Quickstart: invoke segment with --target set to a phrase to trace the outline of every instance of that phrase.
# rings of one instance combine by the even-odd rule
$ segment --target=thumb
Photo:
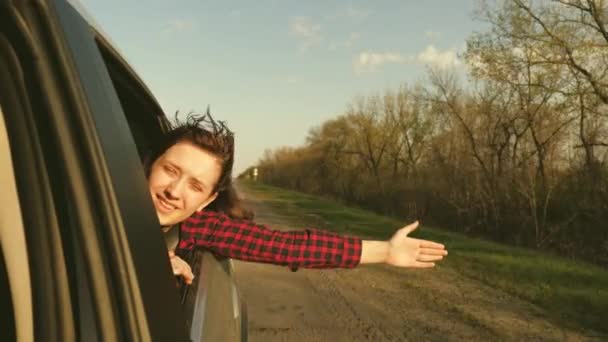
[[[408,235],[416,229],[417,229],[418,225],[419,225],[419,221],[416,221],[408,225],[401,229],[406,235]]]

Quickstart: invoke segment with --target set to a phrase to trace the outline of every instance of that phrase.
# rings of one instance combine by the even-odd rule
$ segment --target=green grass
[[[452,267],[467,276],[536,304],[545,310],[550,317],[561,324],[576,329],[589,329],[608,334],[608,270],[587,263],[574,261],[535,251],[467,237],[462,235],[422,225],[412,236],[444,243],[450,252],[449,256],[441,263],[442,267]],[[317,197],[253,182],[242,182],[242,186],[273,208],[282,213],[297,216],[304,223],[346,234],[350,234],[375,239],[387,239],[397,229],[407,223],[357,208],[349,207]]]

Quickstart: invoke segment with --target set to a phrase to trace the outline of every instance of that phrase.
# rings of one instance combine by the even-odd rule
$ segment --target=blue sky
[[[473,32],[482,28],[482,24],[471,19],[476,0],[376,1],[289,1],[269,0],[247,1],[146,1],[82,0],[84,5],[150,88],[168,115],[172,117],[174,112],[203,111],[209,105],[215,118],[226,121],[236,135],[236,156],[235,169],[237,173],[256,162],[262,155],[265,149],[303,144],[308,130],[341,113],[356,96],[373,94],[396,88],[403,83],[411,84],[424,78],[426,65],[440,65],[462,71],[464,67],[457,59],[457,53],[463,51],[466,38]]]

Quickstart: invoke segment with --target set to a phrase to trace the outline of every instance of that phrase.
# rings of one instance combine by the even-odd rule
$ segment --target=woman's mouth
[[[176,209],[177,208],[173,205],[172,205],[159,195],[157,195],[157,199],[158,207],[159,211],[166,213],[170,212]]]

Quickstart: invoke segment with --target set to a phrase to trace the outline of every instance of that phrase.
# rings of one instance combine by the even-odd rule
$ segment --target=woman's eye
[[[168,173],[173,175],[176,174],[176,170],[173,168],[169,166],[164,166],[164,170]]]
[[[198,185],[195,184],[191,185],[191,187],[194,191],[198,192],[202,192],[204,190]]]

